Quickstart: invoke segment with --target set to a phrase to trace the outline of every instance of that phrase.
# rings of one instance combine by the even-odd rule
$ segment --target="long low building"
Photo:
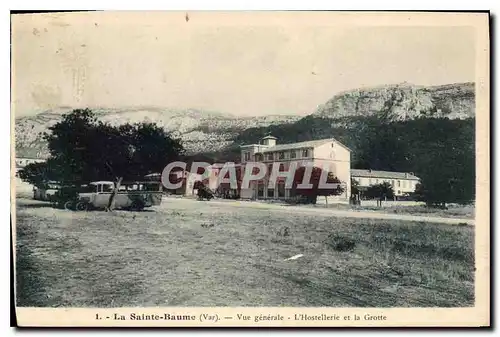
[[[414,192],[415,188],[419,181],[419,178],[410,172],[403,172],[381,171],[365,169],[351,169],[351,179],[356,180],[361,188],[366,188],[372,185],[380,184],[384,182],[390,183],[393,188],[395,196],[402,196],[408,193]]]

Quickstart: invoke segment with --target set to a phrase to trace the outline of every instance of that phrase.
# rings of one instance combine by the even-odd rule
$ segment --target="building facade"
[[[241,197],[249,199],[287,199],[291,197],[290,189],[285,187],[285,178],[279,179],[273,186],[269,187],[269,181],[270,171],[272,167],[277,166],[281,172],[290,170],[289,169],[293,162],[297,167],[311,165],[333,173],[341,182],[345,183],[345,190],[343,194],[337,197],[339,199],[348,200],[350,193],[350,150],[345,146],[333,138],[287,144],[277,144],[277,138],[272,136],[265,136],[258,144],[254,144],[241,146],[241,163],[243,167],[248,162],[262,162],[268,166],[266,177],[258,181],[251,181],[248,189],[241,188]]]
[[[394,194],[396,197],[405,195],[414,192],[415,188],[419,181],[419,178],[412,173],[402,172],[380,171],[364,169],[351,169],[351,179],[358,181],[360,189],[365,189],[370,186],[386,182],[390,184],[394,190]]]

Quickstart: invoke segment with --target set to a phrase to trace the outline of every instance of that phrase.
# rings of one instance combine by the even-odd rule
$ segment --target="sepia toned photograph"
[[[11,114],[12,118],[11,199],[16,313],[20,326],[324,326],[489,325],[489,183],[489,13],[359,12],[125,12],[11,13]]]

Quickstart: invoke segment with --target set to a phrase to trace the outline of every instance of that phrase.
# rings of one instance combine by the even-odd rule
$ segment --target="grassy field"
[[[167,199],[157,208],[142,212],[73,212],[51,208],[43,203],[21,198],[18,200],[16,258],[17,298],[19,306],[78,307],[165,306],[234,306],[439,307],[470,306],[474,305],[474,227],[389,220],[334,218],[328,216],[271,210],[234,207],[231,202],[224,204],[181,199]],[[304,254],[300,259],[284,261],[295,254]]]

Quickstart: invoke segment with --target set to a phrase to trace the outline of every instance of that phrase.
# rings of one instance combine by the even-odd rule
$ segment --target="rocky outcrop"
[[[474,83],[465,83],[426,87],[413,85],[404,83],[404,84],[352,90],[338,94],[317,109],[313,115],[332,119],[352,116],[361,117],[386,114],[390,118],[394,120],[403,120],[421,117],[447,117],[451,119],[475,117],[475,104]]]

